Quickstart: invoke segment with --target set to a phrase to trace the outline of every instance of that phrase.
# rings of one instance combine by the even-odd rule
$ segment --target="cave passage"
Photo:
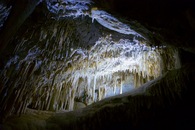
[[[26,113],[27,108],[39,110],[56,111],[69,111],[79,109],[108,97],[128,92],[135,88],[139,87],[145,83],[154,79],[160,76],[167,71],[179,67],[178,50],[167,46],[149,46],[150,41],[142,35],[131,29],[129,25],[121,22],[113,16],[105,11],[90,7],[90,1],[85,2],[81,1],[74,2],[70,1],[64,1],[64,3],[47,3],[48,10],[52,13],[52,17],[43,24],[35,24],[26,29],[24,33],[19,33],[14,40],[17,44],[12,56],[6,64],[0,75],[4,86],[0,89],[1,96],[0,101],[1,105],[0,110],[1,113],[5,112],[5,115]]]

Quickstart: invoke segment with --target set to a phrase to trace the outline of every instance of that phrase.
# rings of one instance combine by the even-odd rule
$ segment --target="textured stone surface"
[[[95,0],[93,6],[106,10],[119,18],[124,18],[123,22],[136,25],[132,28],[147,37],[150,41],[150,45],[170,45],[178,48],[183,68],[179,70],[175,70],[169,71],[161,77],[151,82],[147,83],[141,87],[129,93],[115,97],[106,99],[91,105],[83,109],[79,109],[73,112],[65,112],[61,111],[56,114],[48,112],[30,112],[26,115],[16,116],[12,116],[7,119],[4,124],[0,125],[0,128],[9,129],[72,129],[76,130],[97,129],[155,129],[194,129],[194,98],[194,90],[193,85],[195,80],[194,71],[194,60],[195,46],[194,32],[195,20],[193,0],[170,1],[166,0],[149,1],[141,0],[101,0],[103,1]],[[2,41],[0,45],[6,45],[9,40],[14,39],[0,57],[1,61],[0,66],[1,71],[5,64],[15,50],[15,46],[19,45],[21,39],[25,43],[25,38],[35,34],[36,36],[31,39],[31,42],[27,42],[26,48],[19,48],[22,50],[18,55],[24,58],[31,47],[35,45],[29,43],[35,43],[42,45],[41,48],[45,47],[45,35],[44,31],[50,33],[46,37],[50,38],[55,31],[51,25],[52,21],[43,22],[48,18],[52,17],[51,13],[47,12],[43,3],[34,10],[33,14],[29,16],[30,11],[25,13],[21,10],[10,15],[11,21],[19,21],[12,25],[7,20],[7,29],[1,30]],[[19,72],[26,72],[22,80],[17,80],[11,75],[15,73],[17,78],[18,73],[14,71],[17,67],[13,65],[6,73],[10,79],[9,93],[3,89],[2,77],[0,83],[0,101],[5,103],[1,106],[5,106],[9,109],[3,110],[7,118],[8,114],[14,111],[12,106],[15,101],[16,97],[21,97],[20,100],[17,100],[15,110],[21,109],[29,99],[24,97],[31,97],[32,91],[32,87],[27,85],[30,89],[23,87],[29,83],[25,79],[32,78],[33,67],[37,62],[29,60],[26,64],[21,64]],[[99,36],[103,35],[102,30],[107,34],[112,33],[115,39],[127,37],[103,28],[96,21],[92,26],[89,19],[84,21],[74,23],[70,26],[73,30],[77,30],[77,34],[72,34],[77,41],[74,46],[80,46],[87,48],[93,44]],[[60,53],[57,51],[51,52],[55,48],[54,44],[48,47],[49,51],[43,53],[50,54],[49,60],[60,61],[55,56]],[[27,90],[24,95],[15,95],[21,87],[21,90]],[[60,42],[60,35],[58,35],[49,41]],[[12,85],[17,85],[11,81],[24,81],[19,83],[16,90]],[[35,75],[44,74],[41,70],[37,69]],[[67,24],[59,21],[60,25],[64,25],[64,28],[68,28]],[[48,26],[49,30],[36,31]],[[166,62],[169,63],[170,56],[166,56]],[[59,72],[54,66],[51,71]],[[58,30],[59,34],[64,30],[59,27]],[[1,98],[8,94],[9,99]],[[26,6],[18,5],[15,9]],[[0,114],[0,120],[5,118]],[[15,38],[14,33],[18,30],[19,29]],[[187,66],[183,66],[187,63],[192,65]],[[25,15],[20,17],[16,17],[16,15]],[[39,56],[40,60],[46,58]],[[54,79],[55,75],[50,75]],[[44,97],[41,97],[41,101],[43,101]],[[55,107],[51,104],[50,108]],[[87,31],[83,25],[87,27]],[[40,93],[45,90],[43,88]],[[30,5],[34,8],[35,5]],[[12,5],[12,1],[9,3]],[[132,21],[137,20],[138,22]],[[24,112],[23,108],[21,111]],[[53,83],[51,79],[51,84]]]

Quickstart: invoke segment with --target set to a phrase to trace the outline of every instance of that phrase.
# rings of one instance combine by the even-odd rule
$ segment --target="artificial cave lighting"
[[[138,33],[133,30],[126,24],[124,24],[104,11],[85,7],[92,2],[80,0],[75,1],[69,0],[65,0],[60,3],[46,3],[49,11],[56,15],[57,14],[59,19],[44,23],[41,27],[38,25],[28,29],[22,37],[16,37],[15,41],[18,43],[13,53],[13,55],[7,63],[1,73],[0,77],[3,82],[3,86],[0,91],[4,93],[1,97],[1,102],[0,111],[7,111],[8,114],[14,113],[18,114],[25,113],[27,108],[42,110],[56,111],[75,110],[75,104],[79,102],[83,103],[86,106],[108,97],[124,93],[130,91],[135,88],[139,87],[143,84],[158,77],[168,70],[175,68],[177,68],[179,63],[177,50],[170,47],[162,46],[153,47],[147,44],[149,41]],[[86,11],[92,11],[86,15],[89,20],[94,26],[103,27],[109,30],[109,32],[102,29],[103,32],[97,41],[87,47],[77,46],[79,40],[77,29],[80,25],[77,25],[75,21],[80,20],[85,20],[85,17],[79,18],[80,14],[86,14]],[[116,39],[112,32],[123,34],[132,36],[128,38],[122,38]],[[12,100],[13,95],[16,99]],[[93,20],[97,20],[96,24]],[[71,16],[73,19],[69,20]],[[11,101],[12,106],[9,105]]]

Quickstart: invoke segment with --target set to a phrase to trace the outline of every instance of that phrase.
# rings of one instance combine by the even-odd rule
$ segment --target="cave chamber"
[[[25,19],[23,14],[24,21],[18,28],[14,28],[17,33],[10,35],[12,38],[1,40],[2,42],[9,41],[5,49],[1,52],[0,95],[0,115],[2,124],[0,127],[4,129],[70,129],[130,129],[142,129],[146,127],[153,129],[159,128],[159,122],[164,121],[167,117],[162,114],[166,110],[168,114],[172,113],[172,109],[178,106],[178,102],[185,105],[181,100],[187,100],[185,96],[188,91],[188,87],[193,81],[194,70],[192,65],[184,65],[185,55],[192,52],[184,50],[166,42],[161,35],[156,35],[137,21],[123,19],[100,8],[93,2],[89,0],[84,1],[80,0],[67,0],[57,1],[43,1],[39,3],[32,13]],[[6,29],[3,28],[8,20],[13,7],[5,4],[1,4],[0,9],[0,28],[2,32]]]

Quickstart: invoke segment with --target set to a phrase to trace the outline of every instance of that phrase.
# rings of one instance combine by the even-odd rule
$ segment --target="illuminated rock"
[[[105,12],[100,12],[105,14],[101,21],[98,12],[93,12],[91,18],[87,16],[84,18],[76,18],[72,20],[66,17],[61,20],[51,19],[43,25],[38,24],[28,28],[22,36],[19,36],[15,39],[18,43],[13,53],[14,55],[7,63],[1,73],[2,85],[0,103],[1,103],[0,110],[2,112],[7,116],[14,113],[19,115],[26,112],[27,108],[42,110],[56,111],[73,110],[75,105],[75,98],[81,99],[80,101],[85,104],[88,105],[108,97],[124,93],[140,86],[145,83],[158,77],[168,70],[174,69],[180,67],[177,49],[166,46],[149,46],[150,41],[134,31],[126,24],[124,24]],[[80,25],[89,27],[98,26],[92,29],[101,28],[100,35],[93,44],[84,43],[88,46],[80,45],[80,35],[89,34],[87,33],[78,33],[78,29]],[[91,25],[85,25],[85,23],[79,24],[81,19]],[[124,38],[116,38],[117,36],[121,36],[121,32]],[[92,22],[92,18],[96,19],[98,22]],[[111,24],[114,24],[115,29],[111,28]],[[116,29],[118,24],[121,25]]]

